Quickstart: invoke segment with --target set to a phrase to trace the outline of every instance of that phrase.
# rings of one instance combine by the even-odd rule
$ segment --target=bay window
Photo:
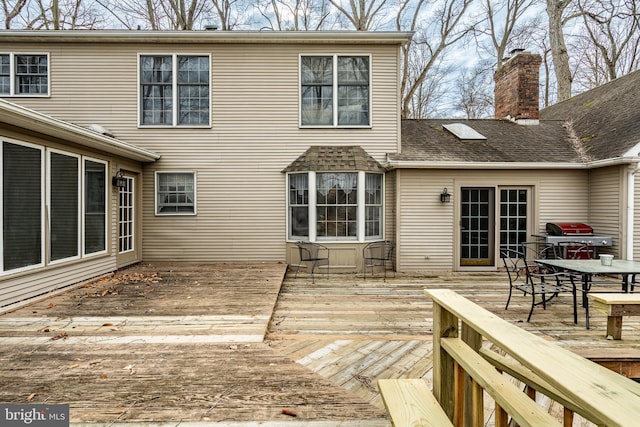
[[[302,127],[309,126],[318,127],[322,126],[341,127],[367,127],[371,125],[370,110],[370,56],[354,55],[308,55],[300,57],[300,123]]]
[[[1,153],[2,179],[0,188],[2,192],[1,239],[0,273],[14,272],[107,252],[107,162],[26,143],[3,140]],[[49,252],[45,258],[45,247]]]
[[[362,241],[383,238],[383,175],[378,173],[352,172],[306,172],[304,173],[289,173],[288,178],[288,235],[290,239],[314,240],[358,240]]]
[[[140,110],[140,125],[169,126],[210,126],[210,74],[209,69],[210,59],[209,55],[141,55],[139,60]]]

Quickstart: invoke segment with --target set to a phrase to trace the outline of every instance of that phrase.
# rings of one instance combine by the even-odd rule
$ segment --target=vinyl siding
[[[162,45],[106,44],[52,45],[47,49],[51,54],[51,99],[11,99],[17,102],[58,118],[82,125],[98,123],[108,128],[120,139],[157,152],[163,157],[158,162],[146,166],[143,175],[143,259],[150,261],[164,260],[187,261],[273,261],[286,259],[285,198],[285,176],[281,171],[311,145],[359,145],[379,161],[384,161],[385,153],[396,151],[399,129],[397,46],[289,45]],[[137,62],[139,53],[211,54],[211,75],[212,125],[210,129],[164,128],[137,128]],[[298,124],[298,68],[299,54],[346,53],[371,55],[372,93],[372,127],[368,129],[299,129]],[[154,204],[154,171],[194,171],[197,175],[197,216],[156,216]],[[43,50],[42,46],[20,46],[21,51]],[[0,45],[0,49],[16,50],[15,46]]]
[[[506,186],[529,187],[532,192],[532,223],[537,225],[537,229],[531,230],[531,234],[537,234],[544,230],[545,222],[556,221],[588,221],[588,189],[587,171],[527,171],[415,170],[398,170],[398,196],[401,201],[397,223],[399,271],[409,272],[434,271],[456,271],[460,269],[456,263],[459,229],[458,220],[459,188],[473,186],[483,187]],[[451,203],[441,203],[439,196],[445,186],[451,194]]]
[[[626,214],[625,209],[627,196],[626,191],[624,167],[616,166],[590,170],[591,194],[591,207],[588,224],[594,228],[595,235],[608,235],[613,237],[613,247],[602,249],[602,253],[609,253],[619,257],[625,251],[626,240],[625,236],[626,224]]]

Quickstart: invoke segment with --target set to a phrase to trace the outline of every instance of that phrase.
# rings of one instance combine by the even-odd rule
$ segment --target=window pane
[[[172,124],[173,118],[172,111],[173,97],[172,78],[173,73],[172,68],[172,56],[140,56],[141,105],[142,124]]]
[[[365,176],[365,237],[382,237],[382,174],[375,174],[367,173]]]
[[[324,200],[325,203],[318,202],[316,210],[317,218],[317,237],[357,237],[357,173],[319,173],[317,176],[317,200]]]
[[[53,261],[78,256],[79,217],[78,212],[78,191],[79,185],[78,176],[79,162],[78,158],[57,153],[51,153],[50,158],[50,240],[51,260]]]
[[[367,125],[370,123],[369,116],[369,57],[338,57],[338,125]]]
[[[302,125],[333,125],[333,57],[311,56],[301,58],[301,119]]]
[[[42,184],[41,167],[42,157],[41,150],[20,145],[4,142],[3,149],[3,261],[5,271],[42,263]]]
[[[289,185],[290,227],[289,236],[309,236],[308,200],[309,196],[308,181],[308,173],[301,174],[289,174]]]
[[[46,55],[15,55],[15,70],[16,88],[15,90],[17,94],[44,94],[48,93],[48,63]]]
[[[195,182],[193,173],[157,173],[157,214],[163,214],[195,213]]]
[[[0,57],[0,94],[10,94],[10,55],[6,54],[2,54]]]
[[[134,219],[134,179],[130,177],[124,177],[125,186],[120,188],[119,189],[119,245],[118,249],[120,253],[128,252],[133,250],[135,228]]]
[[[179,115],[178,122],[181,124],[204,125],[209,124],[209,58],[202,56],[182,56],[178,58],[178,79]]]
[[[105,193],[106,189],[106,164],[85,160],[85,209],[84,213],[85,221],[85,236],[84,241],[86,254],[100,252],[106,250],[106,197]]]

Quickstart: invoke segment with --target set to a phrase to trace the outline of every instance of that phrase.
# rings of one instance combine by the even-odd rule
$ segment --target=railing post
[[[454,383],[454,359],[445,351],[441,348],[441,338],[458,337],[458,318],[434,301],[433,304],[433,393],[450,420],[453,421],[454,411],[455,384]]]
[[[474,393],[474,383],[471,377],[465,373],[464,390],[464,427],[482,427],[484,424],[484,418],[483,393]],[[464,342],[478,353],[482,345],[482,336],[467,324],[462,321],[461,332],[461,337]]]

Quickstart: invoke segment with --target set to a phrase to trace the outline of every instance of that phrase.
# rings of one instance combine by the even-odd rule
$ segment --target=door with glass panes
[[[462,187],[460,191],[460,267],[492,267],[497,265],[500,249],[519,249],[521,243],[527,241],[527,236],[531,234],[532,227],[531,202],[531,190],[526,187],[514,187],[501,186],[497,187]]]
[[[137,219],[138,213],[136,195],[136,180],[134,176],[124,175],[124,186],[118,188],[118,265],[120,266],[139,261],[139,252],[137,238]]]

